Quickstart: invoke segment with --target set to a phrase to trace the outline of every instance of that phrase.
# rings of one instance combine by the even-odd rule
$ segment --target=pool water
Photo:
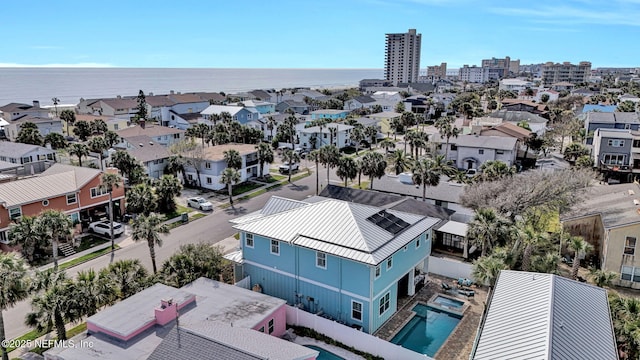
[[[319,354],[316,360],[345,360],[345,359],[330,352],[320,347],[312,345],[305,345],[305,347],[310,348],[319,352]]]
[[[448,297],[439,296],[433,300],[434,303],[447,306],[453,308],[457,309],[461,309],[464,305],[464,302],[461,301],[448,298]]]
[[[458,316],[434,309],[422,304],[417,304],[413,309],[416,314],[393,338],[391,342],[416,352],[433,357],[461,320]]]

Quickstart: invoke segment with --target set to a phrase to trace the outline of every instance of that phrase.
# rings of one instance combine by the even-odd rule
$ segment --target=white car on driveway
[[[97,221],[99,222],[94,222],[89,225],[89,231],[101,235],[106,236],[110,236],[110,230],[109,221]],[[113,229],[114,237],[117,237],[124,233],[125,230],[124,225],[113,221]]]
[[[194,198],[189,198],[187,201],[187,205],[190,207],[198,209],[205,211],[213,210],[213,206],[212,203],[201,197],[192,197]]]

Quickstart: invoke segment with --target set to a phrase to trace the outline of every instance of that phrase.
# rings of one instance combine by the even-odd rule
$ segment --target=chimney
[[[117,99],[122,99],[121,95],[117,95]]]
[[[155,314],[156,324],[163,326],[171,321],[176,319],[177,315],[177,304],[170,297],[169,299],[162,299],[159,307],[155,309]]]
[[[39,108],[40,106],[40,104],[38,100],[33,100],[33,107]]]
[[[170,90],[170,95],[174,95],[175,94],[174,90]]]
[[[139,124],[142,129],[145,129],[146,122],[145,119],[139,119]]]

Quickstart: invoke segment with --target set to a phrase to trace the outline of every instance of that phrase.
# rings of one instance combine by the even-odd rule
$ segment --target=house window
[[[626,155],[622,154],[605,154],[604,156],[603,163],[607,165],[625,165],[626,161]]]
[[[420,242],[420,238],[417,238],[416,241],[416,249],[420,247],[421,243]]]
[[[375,278],[381,277],[380,276],[381,272],[381,268],[380,265],[377,265],[375,268]]]
[[[8,243],[7,232],[5,231],[0,231],[0,243]]]
[[[608,146],[611,147],[624,147],[624,140],[616,139],[608,139]]]
[[[22,164],[26,164],[32,162],[32,157],[30,156],[26,156],[28,157],[23,157],[22,160]]]
[[[272,320],[269,320],[268,325],[268,333],[271,334],[274,332],[274,319],[270,319]]]
[[[279,255],[279,241],[273,240],[271,240],[271,246],[270,250],[271,254]]]
[[[253,248],[254,246],[254,241],[253,234],[247,233],[246,232],[245,239],[245,245],[248,247]]]
[[[77,196],[74,192],[73,194],[67,194],[66,197],[67,205],[73,204],[77,203]]]
[[[265,332],[265,328],[263,325],[259,330],[260,332],[264,333]]]
[[[205,168],[207,169],[211,169],[211,164],[210,162],[206,162],[205,164]]]
[[[119,127],[117,123],[112,126],[114,126],[114,130],[119,130]]]
[[[351,316],[353,320],[362,321],[362,308],[363,304],[359,302],[355,301],[352,300],[351,304],[352,310],[352,314]]]
[[[640,140],[633,140],[633,147],[637,148],[640,147]],[[1,158],[0,160],[2,160]]]
[[[390,257],[387,261],[386,265],[387,267],[387,271],[391,269],[393,264],[392,257]]]
[[[624,250],[624,254],[629,255],[634,255],[635,253],[636,239],[635,237],[626,237],[625,245]]]
[[[621,279],[624,280],[636,282],[640,282],[640,267],[622,266],[621,271]]]
[[[192,181],[193,179],[193,175],[192,174],[188,174],[188,180]]]
[[[90,191],[91,193],[91,197],[93,198],[101,196],[108,194],[108,191],[106,187],[104,186],[98,186],[100,187],[93,188],[92,187]]]
[[[212,179],[211,177],[207,177],[206,180],[207,184],[212,184]]]
[[[49,205],[49,200],[43,200],[42,203],[43,206],[46,207]]]
[[[455,144],[451,144],[451,151],[457,151],[458,149],[457,145]]]
[[[19,207],[15,208],[9,209],[9,218],[12,220],[14,220],[22,216],[21,207]]]
[[[384,296],[380,298],[379,303],[379,315],[381,315],[389,309],[390,305],[390,294],[388,291]]]
[[[443,233],[443,237],[442,241],[443,245],[460,249],[463,249],[464,237],[447,233]]]
[[[174,134],[173,135],[174,140],[175,139],[179,139],[180,138],[180,134],[178,133]]]
[[[480,155],[484,154],[484,149],[479,149],[478,152]]]
[[[497,150],[496,153],[497,154],[501,155],[505,153],[504,152],[503,150]]]
[[[326,253],[320,252],[316,252],[316,266],[320,268],[326,269]]]

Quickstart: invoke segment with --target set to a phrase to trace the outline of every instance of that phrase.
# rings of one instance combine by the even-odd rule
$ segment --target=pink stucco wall
[[[286,331],[286,309],[285,304],[283,304],[269,315],[265,316],[263,320],[252,329],[258,331],[264,326],[264,330],[265,334],[268,334],[269,325],[268,327],[269,320],[274,319],[274,331],[270,335],[277,337],[282,337]]]

